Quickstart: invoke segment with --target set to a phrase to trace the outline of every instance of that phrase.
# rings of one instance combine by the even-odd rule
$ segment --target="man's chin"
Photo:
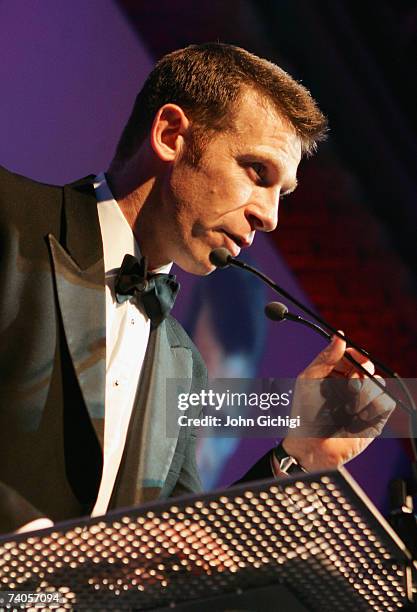
[[[187,269],[185,269],[185,271],[191,274],[201,276],[206,276],[210,274],[216,270],[215,266],[209,262],[205,263],[201,263],[196,265],[191,266]]]
[[[195,258],[175,262],[182,270],[193,275],[204,276],[208,275],[213,272],[216,268],[209,260],[208,254],[207,257],[199,259]]]

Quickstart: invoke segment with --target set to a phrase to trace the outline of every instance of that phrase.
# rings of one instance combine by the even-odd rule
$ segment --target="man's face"
[[[203,275],[212,271],[214,267],[209,261],[209,254],[214,248],[225,247],[236,257],[242,248],[250,246],[256,230],[271,231],[277,226],[279,201],[281,197],[295,188],[297,168],[301,157],[301,144],[293,129],[283,122],[269,102],[263,101],[253,91],[246,91],[238,101],[232,129],[215,135],[204,150],[198,167],[192,167],[183,157],[173,164],[163,188],[160,226],[164,234],[158,242],[162,244],[164,259],[173,261],[187,272]]]

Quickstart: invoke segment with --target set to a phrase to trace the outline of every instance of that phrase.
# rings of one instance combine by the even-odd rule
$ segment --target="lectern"
[[[409,551],[345,469],[335,471],[305,474],[279,481],[266,481],[238,486],[206,495],[194,495],[112,512],[103,517],[60,523],[47,530],[0,538],[0,597],[6,610],[5,591],[26,592],[57,595],[55,601],[37,608],[26,602],[21,610],[107,610],[118,611],[151,610],[276,612],[310,611],[327,612],[393,611],[412,607],[414,564]]]

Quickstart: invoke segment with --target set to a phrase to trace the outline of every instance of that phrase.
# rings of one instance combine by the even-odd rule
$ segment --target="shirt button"
[[[131,325],[134,325],[135,324],[135,320],[133,317],[130,321]]]
[[[119,380],[117,380],[117,379],[113,381],[113,386],[118,387],[120,385]]]

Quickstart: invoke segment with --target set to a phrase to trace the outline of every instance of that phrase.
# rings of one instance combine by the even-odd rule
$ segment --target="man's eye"
[[[251,166],[257,175],[261,180],[265,180],[265,166],[261,163],[252,163]]]

